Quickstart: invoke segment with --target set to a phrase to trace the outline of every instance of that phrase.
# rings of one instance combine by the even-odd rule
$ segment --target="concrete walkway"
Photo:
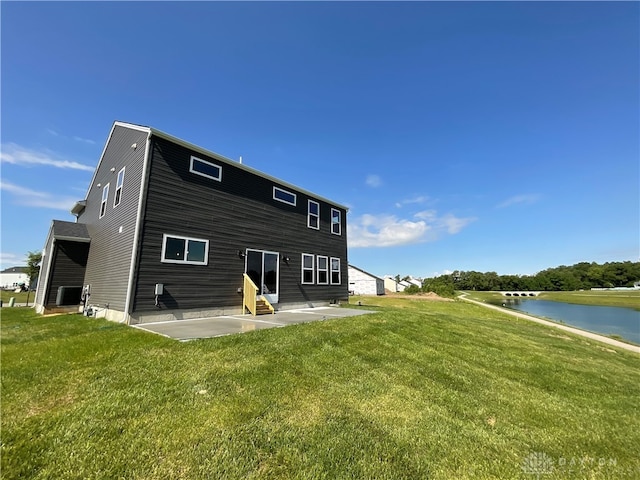
[[[253,316],[249,314],[241,315],[231,315],[184,320],[180,320],[139,324],[131,327],[183,341],[196,339],[209,338],[264,329],[273,328],[302,323],[362,315],[375,312],[371,311],[334,307],[316,307],[300,309],[280,311],[270,315]]]
[[[556,328],[576,334],[594,340],[623,349],[632,351],[636,353],[640,353],[640,347],[623,342],[601,335],[587,331],[557,323],[545,320],[540,318],[497,306],[466,298],[464,297],[468,294],[464,294],[457,296],[462,300],[505,313],[513,316]]]

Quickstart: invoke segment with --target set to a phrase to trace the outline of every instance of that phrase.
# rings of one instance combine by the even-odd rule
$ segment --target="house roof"
[[[28,267],[24,266],[17,266],[15,267],[10,267],[6,269],[1,271],[0,273],[17,273],[15,274],[22,273],[26,273]]]
[[[349,264],[348,267],[360,271],[360,272],[365,274],[378,280],[382,280],[381,278],[374,275],[357,267],[353,265]]]
[[[89,242],[91,239],[85,224],[57,220],[53,220],[53,224],[52,226],[54,238],[60,240],[68,240],[84,242]]]
[[[147,133],[149,137],[152,135],[163,138],[174,143],[216,159],[217,160],[234,166],[279,184],[285,187],[290,188],[306,195],[333,205],[348,211],[348,207],[308,191],[298,186],[294,185],[250,167],[222,155],[206,149],[181,139],[149,126],[143,126],[125,122],[115,121],[108,139],[105,145],[98,164],[94,173],[94,177],[88,186],[87,197],[94,180],[112,134],[116,126],[132,129]],[[82,208],[78,203],[73,210]]]

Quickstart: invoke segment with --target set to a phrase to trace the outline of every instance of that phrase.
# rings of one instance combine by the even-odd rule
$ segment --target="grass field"
[[[640,359],[637,355],[462,302],[435,302],[395,298],[354,298],[375,314],[182,343],[113,323],[75,315],[37,317],[29,308],[2,309],[2,424],[1,465],[3,478],[268,479],[380,479],[639,478]]]
[[[28,299],[30,305],[32,305],[35,297],[35,292],[19,292],[17,293],[13,291],[5,290],[0,290],[0,298],[4,304],[8,304],[9,300],[13,297],[16,303],[26,303]]]
[[[578,304],[589,305],[611,306],[632,308],[640,310],[640,290],[616,291],[611,290],[607,291],[587,291],[553,292],[542,292],[537,298],[546,300]],[[486,291],[488,292],[472,291],[466,291],[471,299],[493,303],[500,304],[504,297],[498,292]]]

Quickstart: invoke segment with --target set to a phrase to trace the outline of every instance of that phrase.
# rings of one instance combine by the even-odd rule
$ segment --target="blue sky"
[[[640,5],[636,2],[535,2],[279,3],[271,2],[107,3],[1,2],[1,101],[1,268],[23,264],[26,251],[42,249],[51,219],[74,220],[68,209],[84,195],[114,120],[148,125],[231,158],[242,157],[245,164],[348,206],[349,262],[375,274],[428,276],[454,270],[496,271],[500,274],[532,274],[545,268],[585,261],[638,261],[640,253],[640,46]]]

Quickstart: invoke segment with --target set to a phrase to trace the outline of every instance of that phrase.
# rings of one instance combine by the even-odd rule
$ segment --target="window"
[[[328,276],[328,257],[324,256],[317,256],[317,283],[320,284],[325,284],[325,285],[329,283]]]
[[[119,205],[121,201],[123,185],[125,173],[125,167],[123,167],[118,174],[117,179],[115,194],[114,201],[114,208]]]
[[[340,260],[339,258],[331,257],[331,284],[335,284],[337,285],[341,284],[340,265]]]
[[[302,253],[302,284],[314,284],[314,255],[306,254]]]
[[[191,156],[190,163],[190,172],[201,176],[219,181],[221,181],[222,171],[222,167],[207,161],[198,158],[194,156]]]
[[[339,210],[331,208],[331,231],[332,233],[337,235],[341,235],[341,213]]]
[[[287,191],[280,188],[273,186],[273,199],[295,206],[296,204],[296,194]]]
[[[163,239],[162,256],[161,261],[165,263],[179,263],[199,265],[207,265],[208,261],[208,251],[209,241],[205,240],[164,234]]]
[[[319,217],[319,203],[312,200],[308,200],[308,228],[318,229],[320,228]]]
[[[111,184],[107,184],[103,189],[100,209],[99,218],[101,218],[105,215],[106,211],[108,195],[109,191],[109,185]]]

